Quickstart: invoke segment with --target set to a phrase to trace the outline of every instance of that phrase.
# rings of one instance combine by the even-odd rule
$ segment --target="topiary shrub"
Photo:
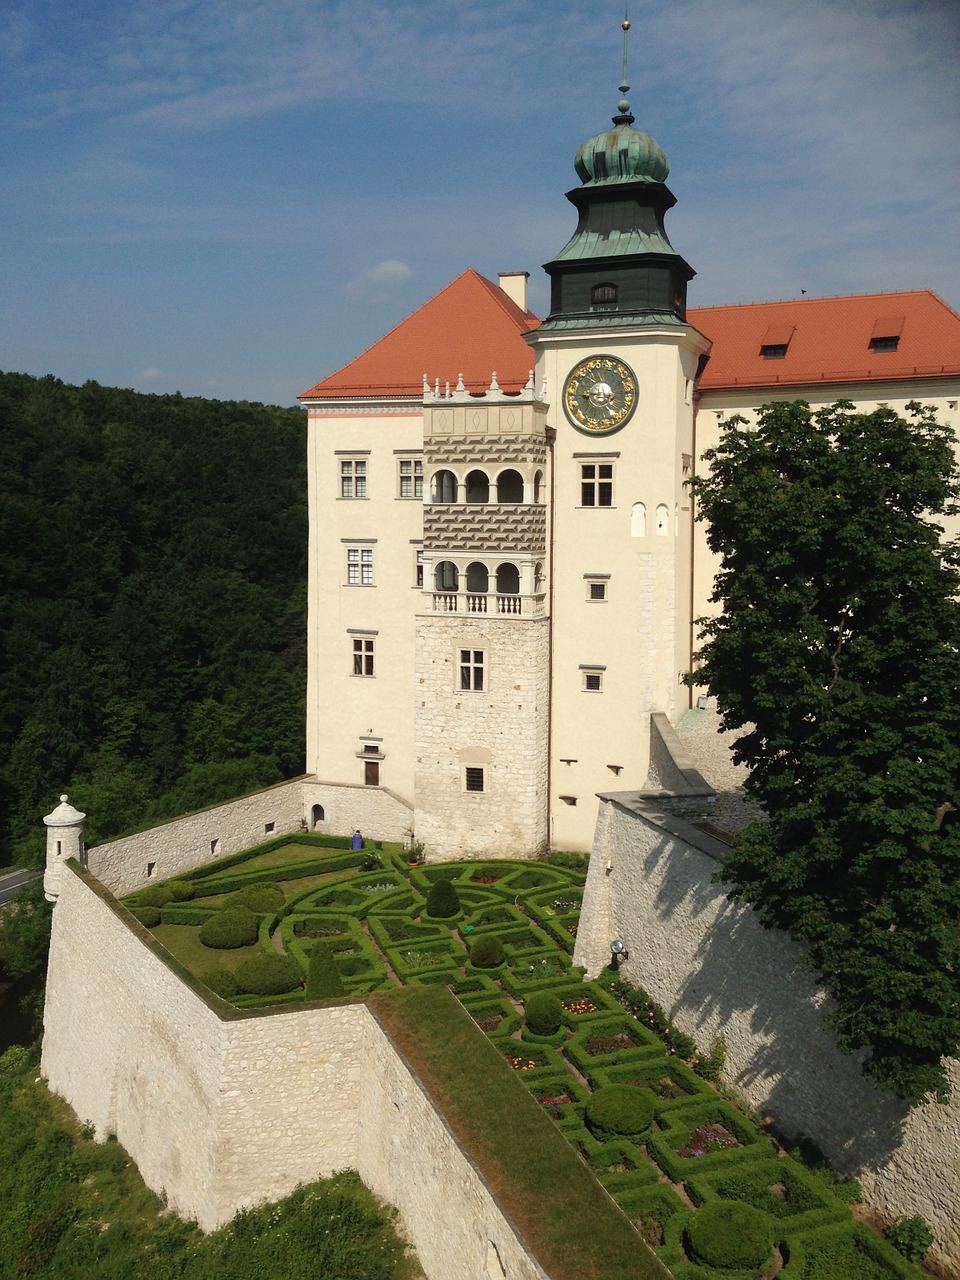
[[[332,947],[330,943],[317,941],[310,955],[306,984],[306,1000],[328,999],[342,997],[345,992]]]
[[[172,901],[178,902],[189,901],[194,898],[196,891],[194,885],[186,881],[180,880],[171,880],[168,886],[171,892],[172,897]]]
[[[131,914],[143,925],[147,928],[152,928],[161,923],[162,916],[160,908],[150,905],[135,905],[131,907]]]
[[[498,967],[503,964],[505,957],[504,947],[499,938],[491,934],[483,934],[472,943],[469,954],[471,964],[482,969],[490,969]]]
[[[563,1009],[558,996],[544,992],[533,994],[525,1003],[525,1019],[527,1028],[536,1036],[553,1036],[558,1032],[562,1024]]]
[[[258,914],[269,914],[277,911],[285,904],[285,895],[283,890],[277,883],[262,883],[248,886],[232,893],[225,899],[224,907],[243,906]]]
[[[218,949],[234,949],[256,942],[258,935],[258,919],[248,907],[226,907],[219,911],[203,924],[199,931],[199,940],[203,946]]]
[[[430,917],[445,919],[456,915],[460,910],[460,903],[456,888],[449,879],[439,879],[434,882],[429,891],[426,902],[426,912]]]
[[[291,957],[262,952],[250,957],[239,964],[234,972],[239,992],[266,996],[282,994],[301,986],[302,974],[299,966]]]
[[[761,1211],[741,1202],[713,1201],[703,1205],[692,1215],[684,1231],[684,1243],[688,1253],[694,1261],[716,1268],[759,1268],[768,1265],[772,1258],[774,1246],[774,1227],[771,1219]]]
[[[654,1112],[654,1095],[647,1089],[625,1084],[611,1084],[603,1087],[593,1093],[586,1106],[585,1117],[589,1129],[602,1142],[622,1137],[636,1138],[644,1134],[651,1128]]]
[[[136,894],[135,902],[136,906],[147,906],[159,908],[174,900],[174,890],[170,884],[159,884],[147,886]]]
[[[238,993],[238,986],[235,974],[230,970],[221,966],[215,966],[203,972],[201,978],[205,985],[218,995],[228,999]]]

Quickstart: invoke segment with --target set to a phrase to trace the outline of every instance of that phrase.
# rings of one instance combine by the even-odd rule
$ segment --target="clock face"
[[[609,355],[596,355],[581,361],[569,374],[564,385],[563,402],[568,419],[578,429],[591,434],[607,434],[618,430],[629,421],[637,405],[637,380],[631,369],[621,360]]]

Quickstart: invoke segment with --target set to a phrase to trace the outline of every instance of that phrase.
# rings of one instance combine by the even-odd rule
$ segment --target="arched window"
[[[516,565],[509,563],[503,563],[497,568],[496,582],[498,594],[519,594],[519,571]]]
[[[656,511],[656,532],[657,536],[669,536],[669,515],[667,506],[664,504],[658,504]]]
[[[457,502],[458,485],[456,476],[451,471],[445,470],[436,473],[433,477],[431,487],[432,502],[440,503],[453,503]]]
[[[517,504],[523,502],[523,479],[519,472],[511,469],[501,472],[497,479],[497,501],[501,503],[513,503]]]
[[[310,830],[316,830],[321,826],[325,818],[325,814],[323,806],[319,804],[314,804],[311,809]]]
[[[591,290],[591,307],[615,307],[618,301],[618,286],[608,282],[594,285]]]
[[[543,474],[539,469],[534,474],[533,491],[533,500],[535,504],[541,504],[542,499]]]
[[[542,562],[536,562],[534,572],[534,592],[539,595],[543,591],[544,583],[544,567]]]
[[[472,562],[467,568],[467,592],[483,593],[487,592],[489,587],[489,573],[486,564],[479,562]]]
[[[456,565],[451,562],[444,561],[437,564],[435,568],[435,590],[442,592],[457,592],[459,584],[459,575]]]
[[[465,497],[467,503],[484,504],[489,501],[489,480],[486,474],[479,470],[474,470],[467,475],[465,483]]]
[[[646,511],[645,504],[638,502],[633,504],[631,515],[631,523],[630,532],[632,537],[644,537],[646,534]]]

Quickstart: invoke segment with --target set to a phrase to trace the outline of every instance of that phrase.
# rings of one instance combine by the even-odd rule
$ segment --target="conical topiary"
[[[443,919],[452,917],[460,911],[460,902],[456,889],[450,880],[442,878],[435,881],[429,891],[426,903],[426,911],[429,916]]]
[[[342,997],[345,992],[331,943],[318,941],[314,945],[309,961],[305,995],[307,1000],[329,999]]]

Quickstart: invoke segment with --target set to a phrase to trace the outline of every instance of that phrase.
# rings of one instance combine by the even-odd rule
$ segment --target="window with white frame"
[[[480,766],[464,766],[464,790],[468,792],[481,793],[485,790],[484,781],[484,768]]]
[[[581,665],[580,669],[581,675],[581,686],[583,691],[594,692],[602,692],[603,686],[603,674],[606,667],[591,665]]]
[[[373,586],[373,548],[352,546],[347,548],[347,585]]]
[[[612,507],[614,466],[613,462],[583,462],[581,466],[581,505],[585,507]]]
[[[423,461],[419,458],[399,458],[399,497],[406,499],[423,499]]]
[[[593,602],[600,602],[608,600],[607,591],[610,574],[588,574],[584,575],[587,586],[587,600]]]
[[[422,589],[424,585],[424,559],[425,553],[423,549],[419,547],[415,554],[415,584],[418,589]]]
[[[348,499],[361,499],[367,497],[367,459],[351,458],[340,458],[340,497]]]
[[[353,637],[352,643],[353,663],[353,676],[373,677],[375,673],[375,639],[371,637]]]
[[[465,691],[483,691],[485,687],[485,654],[483,650],[467,649],[459,649],[459,689]]]

